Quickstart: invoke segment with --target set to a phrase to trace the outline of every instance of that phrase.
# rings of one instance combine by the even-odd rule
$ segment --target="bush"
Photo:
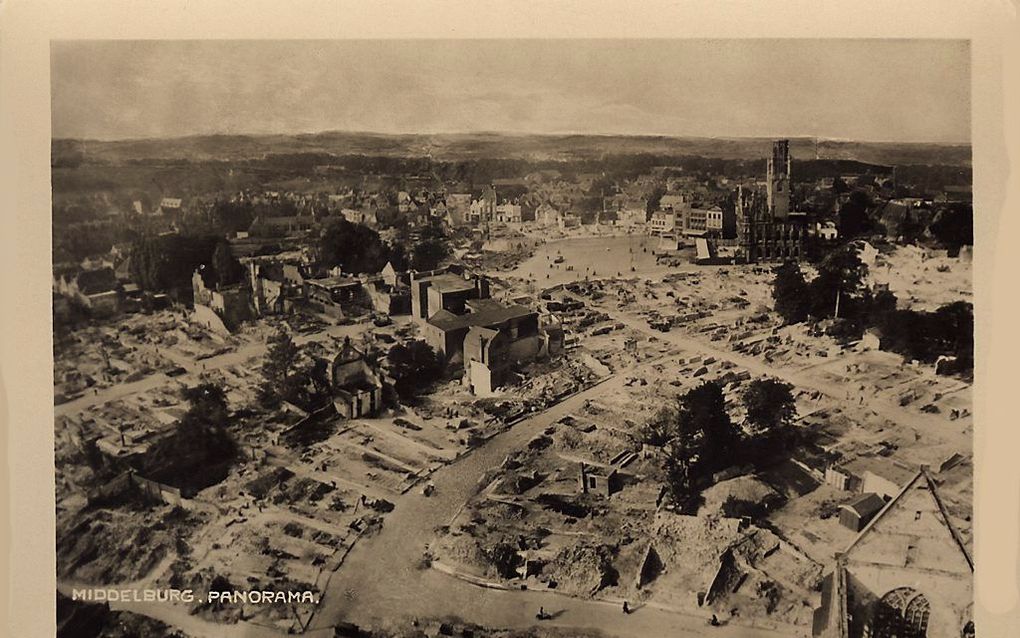
[[[445,362],[441,355],[424,341],[420,340],[416,340],[403,344],[396,344],[388,351],[387,360],[390,366],[390,372],[395,381],[395,388],[400,398],[408,398],[412,396],[418,391],[432,384],[441,377],[445,369]]]

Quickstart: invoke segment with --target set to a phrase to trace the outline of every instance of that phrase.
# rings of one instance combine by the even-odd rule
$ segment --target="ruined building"
[[[807,231],[807,220],[805,215],[791,212],[790,194],[791,186],[791,160],[788,140],[778,140],[773,143],[773,152],[767,163],[767,175],[766,192],[745,192],[739,186],[736,200],[737,244],[737,259],[746,262],[771,262],[800,259],[803,255],[803,246]]]
[[[192,281],[193,287],[194,309],[191,319],[223,337],[232,333],[245,321],[252,319],[254,312],[250,290],[243,284],[209,287],[206,282],[207,271],[205,266],[202,266],[193,273]]]
[[[844,552],[836,554],[834,568],[823,583],[821,606],[815,610],[812,635],[818,638],[973,638],[973,564],[967,544],[952,522],[952,515],[938,494],[937,484],[923,467],[902,489],[863,529]]]
[[[339,353],[327,362],[325,374],[332,392],[333,405],[337,413],[347,418],[357,418],[375,415],[382,408],[382,396],[383,384],[379,374],[369,362],[363,353],[352,345],[349,337],[345,337],[343,345]]]
[[[476,395],[487,395],[509,382],[511,366],[526,363],[553,351],[554,337],[542,327],[537,311],[519,304],[505,304],[490,298],[489,284],[485,278],[467,273],[459,274],[448,269],[424,273],[413,273],[411,281],[412,317],[421,327],[425,340],[452,365],[464,367],[465,382]]]

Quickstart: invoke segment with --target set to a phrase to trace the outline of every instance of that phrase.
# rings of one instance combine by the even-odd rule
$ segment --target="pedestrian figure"
[[[630,609],[627,601],[623,601],[623,612],[624,614],[628,614],[630,613]]]

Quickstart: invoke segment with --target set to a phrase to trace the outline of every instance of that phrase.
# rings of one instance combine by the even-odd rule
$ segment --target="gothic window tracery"
[[[930,604],[924,595],[909,587],[902,587],[890,591],[877,602],[870,633],[871,638],[926,638],[930,613]]]

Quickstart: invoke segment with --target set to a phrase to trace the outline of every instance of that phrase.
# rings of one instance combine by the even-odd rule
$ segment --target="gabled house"
[[[340,351],[327,365],[327,375],[332,393],[332,401],[337,413],[347,418],[357,418],[371,416],[377,413],[382,407],[382,392],[383,386],[380,376],[367,360],[364,354],[352,345],[349,337],[346,337]]]

